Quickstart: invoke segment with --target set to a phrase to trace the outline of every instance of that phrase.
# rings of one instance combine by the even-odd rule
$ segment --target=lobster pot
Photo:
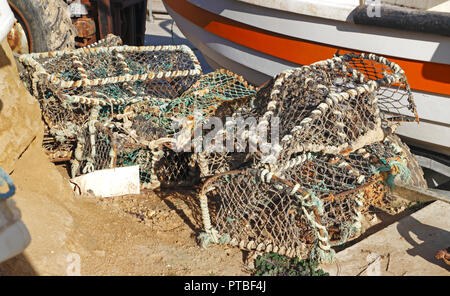
[[[249,85],[239,76],[227,71],[220,70],[215,72],[202,76],[186,91],[181,95],[175,98],[167,98],[147,97],[138,101],[132,100],[127,104],[106,105],[98,104],[93,104],[87,120],[83,124],[78,134],[78,144],[72,166],[72,175],[84,174],[92,170],[108,168],[118,166],[139,165],[142,187],[149,188],[185,185],[192,185],[200,181],[200,171],[192,147],[191,138],[197,123],[203,123],[208,120],[221,105],[235,101],[244,100],[256,92],[253,87]],[[185,149],[177,149],[180,142]],[[181,139],[186,136],[186,143]]]
[[[198,61],[192,51],[186,46],[153,46],[145,47],[114,46],[110,47],[96,47],[44,53],[35,53],[21,56],[19,60],[27,69],[32,82],[31,91],[39,100],[46,100],[58,96],[60,104],[81,104],[107,106],[105,105],[124,105],[144,100],[149,97],[172,98],[179,96],[191,86],[201,76],[201,69]]]
[[[277,128],[276,132],[279,144],[272,145],[273,153],[281,165],[290,159],[293,154],[307,152],[319,152],[329,154],[347,154],[370,144],[384,139],[386,131],[392,132],[401,121],[418,120],[416,108],[404,71],[397,65],[381,57],[373,55],[363,55],[347,54],[307,66],[286,70],[258,89],[254,99],[247,102],[234,111],[233,117],[240,116],[246,118],[257,117],[259,126],[266,126],[267,135],[272,135],[273,127]]]
[[[306,216],[301,209],[301,201],[295,196],[289,195],[286,188],[280,183],[269,184],[259,177],[258,171],[249,169],[230,172],[217,175],[211,178],[204,184],[200,196],[200,202],[205,232],[200,235],[200,240],[205,248],[209,243],[227,244],[238,247],[244,250],[264,252],[277,252],[284,255],[306,258],[315,243],[315,234]]]
[[[226,114],[232,114],[235,105],[240,105],[256,93],[255,88],[247,83],[242,77],[223,69],[203,75],[187,90],[179,96],[173,99],[160,101],[161,103],[146,100],[127,106],[124,113],[133,121],[132,117],[143,117],[153,122],[157,128],[164,130],[166,134],[175,137],[187,135],[194,131],[195,127],[208,129],[206,126],[209,118],[221,116],[227,110]],[[185,135],[180,133],[185,131]]]
[[[157,104],[179,96],[188,89],[201,76],[201,68],[197,59],[191,50],[186,46],[156,46],[142,47],[116,46],[104,47],[99,43],[93,47],[52,52],[27,54],[19,57],[19,61],[24,70],[22,78],[32,94],[37,98],[40,103],[44,121],[48,127],[51,135],[72,139],[79,133],[79,129],[93,119],[110,120],[121,114],[126,106],[133,103],[144,101]],[[117,40],[112,37],[102,42],[106,45],[117,43]]]
[[[404,71],[397,65],[381,57],[349,54],[298,68],[285,71],[261,87],[253,97],[235,106],[232,117],[257,118],[257,126],[267,130],[265,134],[245,132],[235,134],[232,142],[249,139],[257,148],[257,152],[235,153],[199,153],[197,157],[202,176],[212,176],[204,184],[200,194],[202,214],[205,232],[199,236],[205,246],[209,243],[230,244],[248,250],[255,250],[259,252],[276,252],[290,256],[314,258],[320,261],[332,261],[334,252],[332,248],[359,236],[363,230],[361,226],[363,215],[370,206],[380,206],[389,201],[388,196],[389,187],[394,185],[394,179],[409,183],[411,176],[408,166],[414,161],[392,133],[400,121],[410,118],[417,120],[417,114]],[[225,127],[220,133],[226,134],[230,131]],[[278,125],[272,125],[275,118]]]
[[[223,119],[223,128],[216,134],[223,135],[214,141],[223,143],[222,147],[228,147],[230,137],[234,151],[244,152],[216,151],[203,151],[196,156],[198,161],[202,177],[209,177],[221,172],[248,167],[266,167],[273,172],[280,172],[300,155],[311,153],[327,154],[333,159],[348,155],[369,145],[383,141],[396,127],[400,121],[417,118],[416,108],[403,70],[397,65],[381,57],[373,55],[363,55],[347,54],[307,66],[286,70],[259,88],[250,96],[221,105],[213,113]],[[243,120],[247,123],[254,119],[256,131],[230,129],[224,121],[225,117],[231,118],[236,122]],[[237,143],[249,144],[243,151]],[[253,152],[248,151],[252,142]],[[345,190],[345,183],[342,184],[340,189]],[[259,130],[264,130],[266,134],[260,134]],[[328,170],[325,165],[322,170]]]
[[[200,194],[200,201],[205,232],[199,237],[205,245],[211,242],[236,246],[246,250],[262,252],[273,252],[301,258],[312,258],[322,261],[329,261],[333,259],[334,252],[332,247],[343,244],[359,236],[363,230],[361,224],[364,214],[370,206],[378,206],[386,202],[389,182],[396,178],[408,179],[408,161],[406,153],[392,141],[388,139],[383,142],[370,145],[345,157],[316,153],[299,154],[275,174],[264,168],[258,169],[254,168],[225,172],[212,177],[205,182]]]
[[[199,180],[199,172],[198,167],[192,159],[192,153],[184,152],[177,153],[171,149],[171,139],[163,137],[156,129],[150,130],[153,134],[149,133],[141,137],[137,134],[135,129],[127,129],[119,123],[114,124],[92,121],[78,133],[76,148],[71,161],[71,173],[73,177],[99,170],[112,168],[138,165],[141,187],[145,189],[154,189],[159,187],[180,186],[187,186],[196,184]]]
[[[217,153],[204,153],[203,150],[209,148],[203,146],[203,139],[213,126],[221,123],[224,115],[231,114],[234,107],[242,104],[251,98],[257,91],[241,77],[226,70],[217,70],[217,71],[204,75],[182,95],[161,105],[144,101],[126,107],[124,113],[132,124],[132,128],[137,136],[142,139],[151,135],[159,137],[168,137],[172,145],[164,147],[164,154],[159,163],[157,175],[163,187],[178,185],[191,185],[208,176],[234,168],[242,164],[243,159]],[[199,143],[192,137],[198,134],[202,136]],[[200,152],[196,152],[196,144],[200,145]],[[247,156],[241,153],[242,158]],[[157,140],[155,138],[146,140]]]

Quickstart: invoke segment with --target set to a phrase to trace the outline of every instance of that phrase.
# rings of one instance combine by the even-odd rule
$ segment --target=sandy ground
[[[29,222],[25,222],[30,230],[33,242],[23,254],[0,265],[0,275],[244,275],[242,260],[242,251],[214,246],[203,250],[197,245],[194,232],[190,223],[185,223],[181,213],[188,211],[188,207],[184,202],[171,197],[161,198],[152,193],[137,196],[128,196],[113,200],[94,201],[81,199],[65,203],[58,211],[40,216],[38,228],[43,229],[39,231]],[[136,204],[147,204],[136,212]],[[22,211],[25,215],[31,209],[22,206]],[[50,211],[58,206],[45,207]],[[79,258],[78,269],[75,264]],[[148,213],[143,213],[149,206]],[[33,220],[37,220],[36,213]],[[52,227],[47,227],[52,223]]]
[[[354,245],[338,253],[333,264],[322,265],[323,269],[333,275],[353,276],[360,275],[417,276],[423,275],[432,276],[450,276],[450,266],[435,257],[437,250],[446,249],[450,242],[450,219],[436,219],[436,217],[445,217],[450,209],[450,205],[442,201],[436,201],[416,212],[394,223]]]
[[[49,194],[53,187],[48,183],[68,181],[55,175],[40,192],[32,192],[22,191],[14,197],[23,215],[23,219],[31,234],[32,242],[23,254],[0,264],[0,275],[245,275],[242,257],[243,253],[239,249],[215,246],[205,249],[199,248],[196,238],[200,230],[195,195],[190,191],[182,193],[176,192],[146,192],[139,195],[103,199],[86,196],[66,196],[56,197]],[[29,184],[42,183],[37,170],[16,183],[19,187],[23,181]]]

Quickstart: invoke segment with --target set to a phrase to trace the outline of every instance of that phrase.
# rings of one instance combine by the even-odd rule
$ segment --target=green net
[[[141,102],[128,107],[126,113],[130,111],[138,116],[143,117],[165,130],[167,134],[173,135],[177,130],[175,122],[181,119],[192,119],[196,116],[196,120],[203,121],[211,116],[217,116],[218,111],[224,105],[241,101],[252,96],[256,93],[255,89],[239,76],[226,70],[217,70],[217,71],[204,75],[185,92],[180,96],[168,101],[160,101],[160,103],[150,102]]]

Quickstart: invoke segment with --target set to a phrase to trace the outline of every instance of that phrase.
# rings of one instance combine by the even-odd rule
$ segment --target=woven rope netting
[[[274,167],[287,163],[293,154],[305,152],[319,152],[327,154],[349,153],[371,143],[382,140],[385,136],[386,131],[392,132],[400,120],[418,119],[409,88],[402,69],[383,58],[374,56],[366,57],[351,54],[321,62],[312,65],[285,71],[259,89],[257,93],[249,99],[235,102],[233,114],[226,108],[218,114],[228,114],[235,119],[258,118],[254,132],[229,129],[221,130],[222,139],[234,137],[234,149],[239,152],[238,142],[270,147],[266,154],[278,155]],[[216,171],[220,172],[235,166],[228,163],[231,159],[229,151],[225,153],[202,153],[201,159],[206,159],[201,166],[206,168],[209,164],[216,163],[224,164]],[[274,118],[279,122],[277,133],[281,143],[271,143],[271,128]],[[370,69],[368,65],[373,65],[373,74],[367,76],[357,70],[362,63],[366,72]],[[266,143],[262,143],[257,134],[260,129],[266,131],[267,136]],[[235,157],[247,159],[262,155],[237,156],[235,152]],[[206,175],[211,175],[210,168]]]
[[[154,102],[142,102],[131,105],[126,109],[124,113],[145,118],[164,130],[168,134],[173,135],[182,128],[192,125],[191,129],[193,132],[194,124],[194,117],[199,121],[204,121],[212,116],[216,116],[219,111],[224,106],[256,94],[256,90],[239,76],[228,71],[224,70],[218,70],[204,75],[197,80],[189,89],[180,96],[156,106]]]
[[[202,76],[197,58],[187,46],[167,46],[145,47],[114,46],[102,47],[102,45],[119,41],[112,36],[110,41],[104,39],[91,47],[76,50],[25,55],[18,58],[26,70],[31,92],[40,102],[43,116],[48,132],[45,147],[50,150],[49,155],[55,160],[65,160],[59,156],[64,153],[71,161],[72,177],[102,169],[139,164],[141,183],[144,188],[154,188],[159,186],[186,185],[198,182],[198,167],[192,153],[178,153],[173,151],[173,136],[181,130],[193,132],[188,119],[196,117],[200,120],[205,120],[216,112],[220,105],[252,95],[257,91],[241,77],[223,69]]]
[[[310,257],[323,261],[332,260],[334,246],[342,244],[364,232],[360,223],[370,207],[388,203],[389,187],[399,180],[407,183],[410,176],[409,166],[412,160],[393,134],[400,121],[419,120],[404,71],[397,65],[379,56],[348,54],[283,72],[255,90],[241,77],[223,69],[203,75],[195,55],[185,46],[132,47],[117,46],[119,41],[112,36],[107,40],[84,49],[25,55],[18,58],[27,73],[21,76],[33,95],[39,100],[48,133],[44,145],[53,159],[71,158],[72,177],[103,169],[139,164],[142,187],[190,186],[202,182],[200,201],[204,230],[200,237],[202,244],[214,243],[229,244],[248,250],[263,252],[278,252],[289,256]]]
[[[115,46],[121,44],[120,38],[112,35],[87,48],[82,49],[22,55],[18,59],[23,70],[21,77],[25,84],[40,103],[43,117],[46,127],[46,134],[44,147],[54,161],[72,159],[76,166],[72,168],[73,176],[96,169],[108,168],[135,162],[130,159],[143,159],[143,153],[137,153],[138,157],[129,155],[136,155],[135,151],[121,151],[114,162],[109,161],[109,151],[114,149],[109,145],[118,141],[130,142],[130,137],[121,136],[107,139],[94,134],[93,127],[89,128],[89,123],[102,133],[107,130],[114,135],[111,123],[123,114],[124,109],[128,106],[140,102],[145,102],[154,106],[160,105],[183,94],[201,75],[201,68],[193,52],[187,46],[167,46],[143,47]],[[92,122],[104,122],[104,127],[100,128]],[[73,155],[76,146],[80,146],[77,155]],[[137,119],[133,127],[139,128]],[[147,177],[143,178],[143,183],[148,183]],[[83,166],[94,161],[95,165]],[[142,163],[144,171],[148,167]],[[121,135],[120,131],[114,134]],[[97,143],[91,142],[94,138]],[[154,138],[159,136],[155,133]]]
[[[38,98],[44,113],[46,122],[50,128],[57,126],[61,129],[68,121],[79,126],[84,124],[92,106],[99,105],[103,107],[100,116],[106,118],[113,115],[107,112],[111,110],[118,112],[127,105],[156,98],[172,99],[179,96],[191,86],[201,74],[201,68],[195,56],[187,46],[167,46],[145,47],[113,46],[111,47],[95,47],[45,53],[36,53],[20,56],[19,60],[27,70],[31,81],[30,90],[34,96]],[[67,120],[65,115],[68,111],[72,113]]]
[[[399,175],[404,179],[408,178],[406,153],[387,138],[384,142],[369,145],[362,150],[345,156],[326,155],[313,153],[302,154],[293,159],[291,166],[276,174],[264,169],[251,169],[239,170],[223,173],[209,179],[203,187],[200,195],[205,231],[201,238],[204,244],[211,242],[234,245],[250,251],[273,252],[303,258],[314,256],[321,260],[331,260],[333,253],[331,247],[342,244],[364,232],[361,227],[362,217],[370,205],[379,205],[386,202],[387,185],[388,179]]]
[[[360,234],[362,214],[372,205],[379,205],[385,203],[389,185],[393,187],[396,176],[406,183],[410,177],[408,156],[405,150],[396,144],[391,135],[400,121],[419,120],[404,72],[399,66],[383,58],[372,55],[347,54],[339,57],[283,72],[260,88],[257,94],[237,108],[232,117],[255,117],[259,119],[258,125],[270,130],[265,134],[270,136],[271,122],[276,117],[279,121],[279,143],[273,142],[265,152],[271,154],[272,158],[264,157],[264,145],[271,142],[254,132],[234,133],[236,143],[240,137],[260,147],[252,153],[248,148],[240,153],[215,153],[209,162],[203,151],[204,163],[199,167],[208,167],[207,173],[214,176],[205,183],[200,194],[205,231],[200,238],[205,245],[211,242],[236,245],[244,249],[266,252],[274,251],[291,256],[312,257],[322,261],[332,260],[333,254],[332,246],[342,244]],[[254,160],[249,162],[238,161],[241,165],[232,165],[237,159]],[[219,165],[211,172],[213,162]],[[224,128],[221,134],[228,134],[229,130]],[[231,168],[236,170],[231,172],[222,172]]]

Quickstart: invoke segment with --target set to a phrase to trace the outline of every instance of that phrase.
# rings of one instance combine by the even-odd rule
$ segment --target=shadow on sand
[[[446,230],[442,229],[422,223],[413,217],[409,216],[399,221],[397,229],[400,235],[413,247],[407,250],[407,253],[412,256],[419,256],[431,263],[439,266],[450,271],[450,266],[441,260],[435,259],[435,254],[440,250],[447,248],[450,244],[450,232]],[[446,217],[442,217],[440,218],[446,219]]]

